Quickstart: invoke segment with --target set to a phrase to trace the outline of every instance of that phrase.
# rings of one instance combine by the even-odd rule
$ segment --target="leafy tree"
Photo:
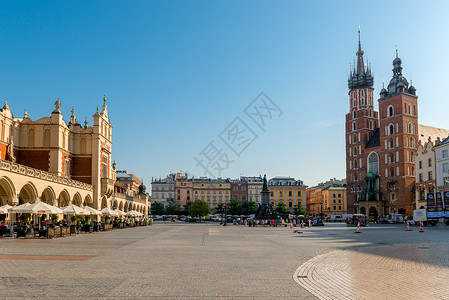
[[[243,202],[242,207],[242,213],[246,215],[253,214],[255,214],[257,211],[257,206],[256,202],[252,201],[246,201],[248,202]]]
[[[192,203],[193,202],[188,201],[183,205],[183,209],[180,212],[180,214],[185,215],[189,215],[190,207]]]
[[[231,199],[229,205],[229,210],[228,214],[233,215],[240,215],[242,213],[242,209],[241,205],[239,201],[235,199]]]
[[[293,211],[294,215],[298,216],[299,215],[306,215],[307,213],[305,209],[303,207],[301,203],[299,203],[293,207]]]
[[[165,213],[165,209],[163,204],[158,202],[153,202],[151,205],[151,213],[154,215],[163,215]]]
[[[167,205],[166,209],[166,213],[170,215],[178,215],[180,211],[180,204],[173,201],[170,201]]]
[[[225,207],[223,203],[219,203],[215,208],[216,212],[219,213],[224,213],[225,209]]]
[[[276,207],[276,211],[280,214],[284,214],[288,213],[288,211],[287,207],[285,203],[280,202]]]
[[[195,200],[190,206],[190,215],[196,217],[203,217],[209,214],[209,208],[206,202],[201,200]]]

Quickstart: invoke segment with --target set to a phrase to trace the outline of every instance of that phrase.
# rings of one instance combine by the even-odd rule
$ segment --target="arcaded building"
[[[33,120],[26,110],[22,118],[14,118],[7,102],[0,111],[0,156],[1,160],[0,177],[0,198],[1,204],[17,205],[26,202],[32,202],[43,201],[49,204],[62,207],[73,203],[80,206],[88,205],[95,208],[112,207],[114,201],[120,206],[118,201],[113,200],[114,188],[116,177],[115,164],[111,162],[112,140],[112,127],[109,119],[106,101],[104,96],[102,108],[97,110],[93,116],[93,123],[89,124],[86,120],[82,126],[78,121],[73,107],[68,124],[64,119],[61,111],[62,103],[58,100],[54,103],[55,107],[50,116]],[[149,204],[142,201],[138,207],[143,213]],[[121,206],[126,207],[124,202]]]

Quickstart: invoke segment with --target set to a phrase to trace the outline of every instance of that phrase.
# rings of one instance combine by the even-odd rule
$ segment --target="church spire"
[[[354,65],[353,69],[350,73],[348,82],[348,86],[349,90],[353,90],[357,88],[366,88],[364,87],[373,88],[374,78],[371,72],[371,68],[367,61],[366,68],[363,56],[364,52],[362,49],[361,44],[360,26],[359,28],[358,33],[358,50],[356,53],[357,58],[357,62],[354,61]]]
[[[357,74],[364,74],[365,72],[365,68],[363,59],[363,55],[364,53],[361,48],[360,29],[360,25],[359,27],[358,34],[359,42],[358,51],[356,52],[357,58]]]

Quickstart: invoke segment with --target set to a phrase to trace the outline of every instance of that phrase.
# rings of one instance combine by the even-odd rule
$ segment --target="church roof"
[[[365,147],[366,149],[370,148],[379,147],[380,145],[380,132],[379,128],[377,128],[371,138],[368,142]]]

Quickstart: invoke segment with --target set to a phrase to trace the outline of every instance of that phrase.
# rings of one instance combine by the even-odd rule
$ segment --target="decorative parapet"
[[[68,178],[57,175],[44,171],[36,169],[26,166],[8,161],[2,160],[0,159],[1,164],[0,169],[6,171],[44,180],[47,181],[62,184],[69,186],[78,188],[90,191],[93,191],[93,186],[89,184]]]

